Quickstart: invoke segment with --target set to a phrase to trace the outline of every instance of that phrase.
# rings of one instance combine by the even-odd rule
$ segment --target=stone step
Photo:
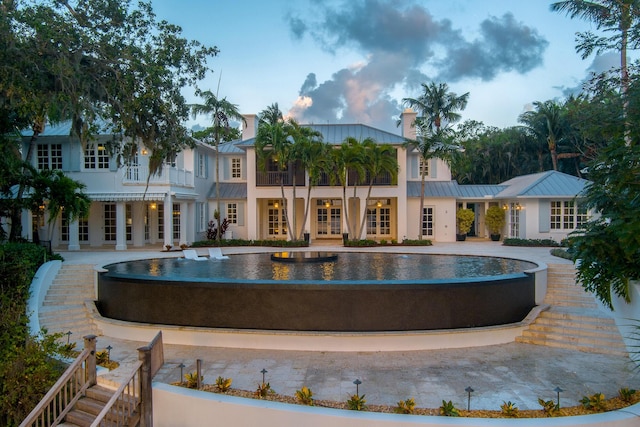
[[[84,304],[84,301],[88,299],[95,299],[90,296],[86,295],[81,295],[71,294],[69,295],[64,295],[58,296],[46,297],[42,304],[46,307],[47,306],[76,306]]]
[[[516,338],[516,342],[521,343],[546,346],[557,348],[561,348],[581,351],[590,353],[605,354],[613,355],[623,357],[628,357],[628,353],[625,349],[621,351],[607,346],[602,347],[593,345],[586,345],[566,342],[562,340],[555,340],[546,338],[544,339],[520,336]]]
[[[524,331],[522,336],[537,339],[545,339],[561,341],[567,343],[572,343],[580,345],[588,345],[601,346],[620,350],[624,350],[626,348],[620,338],[612,335],[600,334],[589,334],[589,332],[585,330],[580,331],[576,329],[574,334],[567,330],[537,330],[532,328]]]

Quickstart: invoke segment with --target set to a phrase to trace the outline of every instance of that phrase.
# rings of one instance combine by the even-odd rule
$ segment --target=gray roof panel
[[[552,197],[574,197],[582,193],[590,181],[556,171],[547,171],[545,172],[517,177],[500,184],[507,187],[502,192],[498,193],[496,197],[502,198],[525,197],[539,198]]]
[[[222,199],[231,200],[229,199],[236,200],[247,199],[247,183],[220,183],[220,198]],[[215,182],[212,186],[208,196],[209,199],[216,199],[216,186]]]
[[[460,197],[460,187],[456,181],[425,181],[425,187],[424,196],[431,198],[456,198]],[[420,197],[421,181],[407,181],[407,197]]]

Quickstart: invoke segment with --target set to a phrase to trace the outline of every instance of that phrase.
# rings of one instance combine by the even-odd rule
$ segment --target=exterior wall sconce
[[[144,147],[141,151],[142,156],[143,155],[147,155],[148,153],[147,149],[145,148]]]
[[[275,209],[279,208],[279,204],[276,200],[274,203],[274,208],[277,208]]]
[[[518,202],[515,207],[516,210],[522,210],[523,208]]]
[[[151,203],[150,205],[150,209],[155,210],[157,206],[156,203]]]
[[[376,204],[378,208],[382,207],[382,202],[378,200]]]
[[[331,201],[329,200],[328,199],[325,203],[325,207],[328,208],[331,206]]]
[[[508,210],[508,206],[506,203],[502,205],[502,209],[504,210]]]

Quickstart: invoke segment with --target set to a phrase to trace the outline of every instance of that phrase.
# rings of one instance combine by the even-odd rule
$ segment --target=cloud
[[[353,50],[362,54],[366,61],[361,64],[353,64],[333,73],[330,79],[319,83],[314,73],[310,72],[301,86],[300,95],[310,99],[303,109],[296,103],[295,113],[298,120],[308,122],[358,122],[370,124],[391,131],[396,130],[394,117],[401,112],[400,101],[393,98],[392,93],[399,88],[412,97],[421,83],[431,80],[453,82],[469,79],[491,80],[503,72],[525,73],[540,65],[548,42],[533,29],[516,20],[512,14],[508,13],[499,18],[493,17],[484,20],[480,25],[477,38],[470,40],[447,19],[436,19],[427,8],[411,0],[361,0],[327,4],[317,0],[313,2],[313,16],[288,16],[289,27],[296,38],[310,37],[327,51],[337,54],[342,49]]]

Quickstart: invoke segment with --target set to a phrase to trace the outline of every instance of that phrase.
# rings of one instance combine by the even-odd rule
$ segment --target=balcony
[[[293,173],[289,170],[287,171],[269,171],[265,172],[259,171],[256,174],[256,186],[280,186],[281,184],[285,186],[293,186]],[[296,177],[296,186],[305,186],[305,178],[304,171],[298,171]]]
[[[156,174],[150,177],[149,182],[150,185],[175,185],[185,187],[194,187],[194,172],[188,170],[174,167],[167,165],[163,165],[161,174]],[[149,169],[147,166],[126,166],[121,169],[122,181],[123,185],[146,185]]]

